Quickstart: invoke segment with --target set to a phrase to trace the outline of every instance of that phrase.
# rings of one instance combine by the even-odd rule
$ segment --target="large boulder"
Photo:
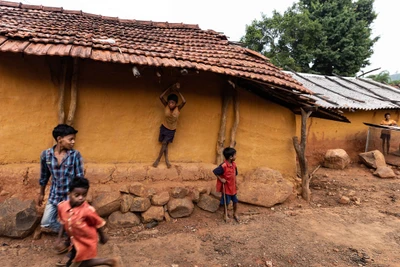
[[[385,167],[378,167],[374,173],[373,174],[378,177],[381,178],[385,179],[388,178],[394,178],[395,176],[395,174],[391,167],[383,166]]]
[[[347,167],[350,163],[350,158],[346,151],[342,149],[329,149],[326,153],[324,159],[323,166],[328,168],[335,169],[343,169]]]
[[[191,199],[189,198],[171,198],[168,203],[167,206],[168,211],[171,217],[176,218],[185,217],[190,216],[194,209],[194,205]]]
[[[6,200],[0,204],[0,236],[3,236],[15,238],[23,238],[27,236],[33,232],[38,224],[39,220],[34,200],[21,200],[16,198],[12,198]]]
[[[151,203],[149,199],[148,198],[138,197],[134,197],[133,200],[132,204],[130,208],[130,211],[135,212],[143,212],[149,209],[151,205]]]
[[[375,151],[371,151],[359,154],[359,158],[367,167],[376,169],[379,167],[386,167],[386,163],[384,155],[378,150],[373,150]]]
[[[154,205],[158,206],[162,206],[168,203],[170,196],[168,192],[167,191],[163,191],[163,192],[156,194],[152,197],[151,202]]]
[[[135,226],[140,224],[140,218],[136,215],[133,213],[129,212],[127,213],[123,213],[119,211],[116,211],[111,214],[108,218],[108,225],[112,228],[126,228]]]
[[[151,206],[148,210],[142,213],[141,215],[143,219],[143,223],[147,223],[152,221],[154,220],[159,221],[163,221],[164,217],[164,207],[162,206]]]
[[[267,207],[271,207],[278,203],[282,203],[292,194],[293,188],[293,184],[290,182],[284,179],[280,172],[267,168],[258,168],[246,174],[244,182],[238,184],[238,193],[237,193],[239,201],[255,205]]]
[[[92,202],[92,206],[96,209],[97,213],[102,217],[106,217],[110,215],[112,213],[116,211],[120,210],[121,201],[120,198],[120,193],[117,191],[113,191],[109,192],[99,192]]]
[[[204,210],[211,212],[216,212],[218,209],[220,205],[220,201],[217,199],[209,195],[203,194],[202,194],[198,203],[197,202],[197,206]]]

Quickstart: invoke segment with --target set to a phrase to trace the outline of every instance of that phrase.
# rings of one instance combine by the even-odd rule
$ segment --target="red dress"
[[[67,232],[76,251],[77,252],[73,262],[79,262],[91,259],[96,258],[97,254],[97,250],[98,236],[97,229],[102,227],[105,225],[105,221],[97,214],[94,208],[85,201],[83,204],[77,207],[71,208],[69,200],[58,203],[58,214],[60,223],[64,226],[65,231]]]
[[[214,173],[215,174],[226,180],[225,187],[225,194],[228,195],[236,195],[237,191],[236,186],[236,181],[237,169],[236,164],[235,162],[229,163],[226,159],[222,164],[213,171]],[[222,184],[219,179],[217,179],[216,190],[218,192],[222,192]]]

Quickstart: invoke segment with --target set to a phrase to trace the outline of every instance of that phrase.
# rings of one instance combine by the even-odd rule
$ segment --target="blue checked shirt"
[[[50,192],[48,202],[54,205],[58,205],[58,203],[64,200],[67,200],[67,197],[69,189],[69,185],[74,177],[84,177],[83,162],[80,152],[73,150],[68,150],[65,156],[62,161],[61,165],[59,167],[57,159],[54,154],[54,146],[42,152],[40,157],[41,167],[41,171],[40,178],[39,182],[40,186],[46,186],[49,180],[50,176],[52,177],[51,184]]]

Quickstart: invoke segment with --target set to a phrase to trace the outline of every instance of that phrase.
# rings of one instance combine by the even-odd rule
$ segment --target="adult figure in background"
[[[380,137],[382,140],[382,151],[384,155],[387,155],[389,153],[390,145],[391,134],[390,130],[383,129],[381,132],[381,136]],[[386,113],[384,116],[385,119],[381,121],[381,125],[389,126],[393,126],[397,125],[396,121],[395,121],[390,118],[390,113]],[[385,149],[386,147],[386,151]]]

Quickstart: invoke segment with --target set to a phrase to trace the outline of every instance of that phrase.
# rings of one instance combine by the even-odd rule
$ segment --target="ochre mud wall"
[[[141,78],[134,78],[130,65],[102,63],[87,60],[81,61],[78,82],[78,101],[74,125],[78,131],[76,147],[82,154],[86,163],[106,164],[139,163],[148,166],[153,162],[159,151],[158,134],[163,118],[163,107],[158,98],[162,91],[175,82],[181,82],[181,91],[187,101],[179,120],[175,139],[169,150],[171,163],[215,163],[216,153],[216,145],[220,122],[222,100],[221,93],[223,89],[230,86],[221,76],[202,72],[181,76],[170,70],[163,68],[161,78],[156,77],[154,68],[140,68]],[[0,54],[0,121],[1,125],[0,136],[0,164],[23,163],[38,163],[40,152],[54,144],[50,133],[57,122],[58,87],[51,80],[50,69],[59,69],[59,62],[57,58],[33,57],[16,54]],[[285,177],[293,178],[295,174],[295,154],[291,139],[295,132],[295,116],[287,109],[259,98],[240,88],[240,122],[237,134],[238,165],[241,172],[262,166],[281,171]],[[230,108],[226,134],[226,145],[229,144],[230,127],[233,120],[232,108]],[[67,89],[65,110],[68,115],[69,99],[69,89]]]
[[[380,110],[378,111],[367,111],[345,112],[343,115],[347,117],[352,123],[343,123],[315,118],[309,118],[307,126],[307,144],[306,155],[311,165],[316,165],[323,161],[324,155],[328,149],[332,149],[341,148],[345,150],[353,161],[358,161],[358,154],[365,151],[368,128],[363,122],[378,124],[384,119],[384,114],[388,112],[391,113],[391,118],[399,122],[399,112],[394,110]],[[297,130],[298,135],[300,134],[301,120],[301,116],[296,116]],[[370,138],[379,139],[374,142],[380,142],[379,136],[375,135]],[[392,142],[392,147],[399,144]]]

